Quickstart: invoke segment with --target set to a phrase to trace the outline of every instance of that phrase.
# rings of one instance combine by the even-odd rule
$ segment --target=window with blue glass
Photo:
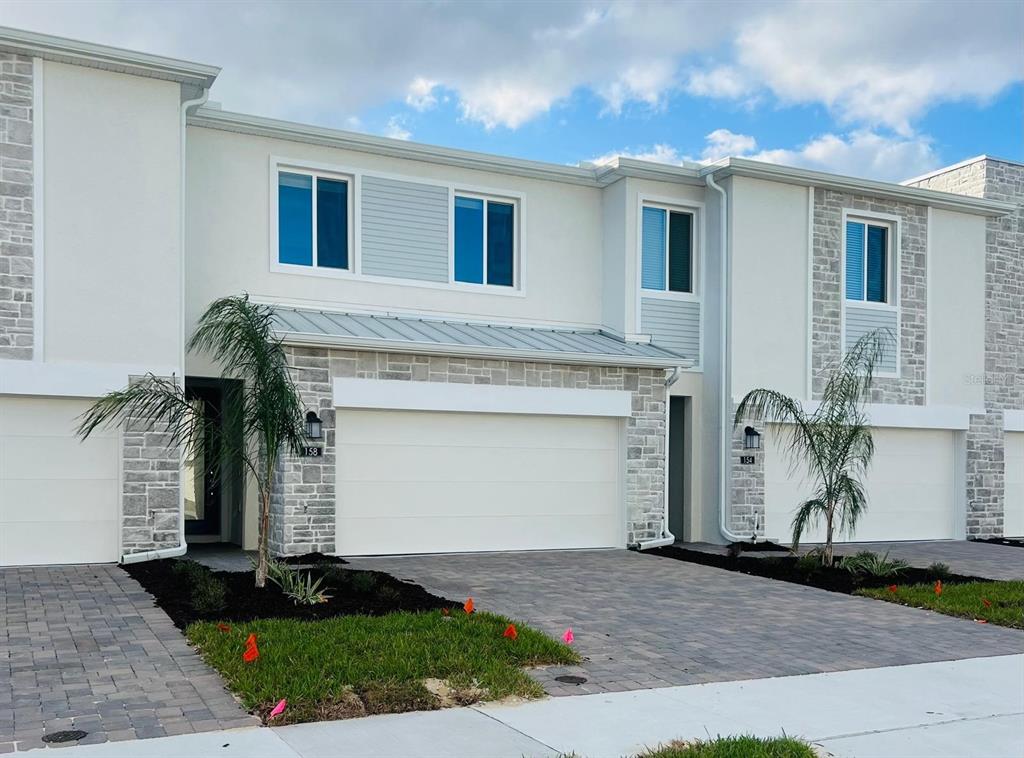
[[[349,268],[349,182],[345,179],[297,172],[281,171],[278,175],[278,261],[283,264],[342,270]]]
[[[847,300],[880,303],[890,303],[890,271],[891,267],[890,242],[890,227],[885,224],[873,224],[865,221],[847,220],[845,232],[845,287]]]
[[[454,278],[457,282],[511,287],[515,286],[516,205],[510,201],[456,194],[454,205]]]
[[[641,224],[641,284],[643,289],[683,293],[693,293],[693,246],[694,217],[692,213],[646,205],[642,207]]]

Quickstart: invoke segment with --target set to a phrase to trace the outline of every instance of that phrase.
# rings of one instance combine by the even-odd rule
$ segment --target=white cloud
[[[423,111],[428,110],[436,106],[438,101],[435,91],[438,86],[438,82],[419,76],[417,76],[409,86],[406,94],[405,101],[409,106],[419,111]]]
[[[412,133],[404,126],[404,122],[400,116],[391,116],[388,121],[383,131],[383,135],[390,138],[401,140],[408,140],[412,137]]]
[[[1020,41],[1024,4],[986,0],[969,2],[827,3],[796,0],[664,3],[597,0],[587,3],[310,3],[264,2],[246,5],[180,0],[108,0],[104,2],[3,0],[4,24],[217,64],[224,68],[213,95],[229,109],[333,125],[344,125],[346,117],[399,101],[423,111],[450,95],[464,118],[491,128],[515,128],[550,111],[579,90],[596,93],[610,114],[634,104],[658,109],[674,91],[750,104],[769,93],[783,103],[825,104],[840,120],[844,131],[884,127],[912,137],[915,120],[938,102],[989,98],[1024,74]]]
[[[759,149],[757,141],[753,136],[735,133],[723,128],[707,134],[700,158],[692,158],[671,145],[659,143],[649,147],[609,153],[590,161],[599,164],[607,163],[619,156],[676,165],[699,162],[707,164],[729,157],[744,157],[765,162],[888,181],[900,181],[936,168],[941,163],[926,136],[907,137],[899,135],[888,136],[870,131],[856,131],[845,135],[823,134],[796,148]]]
[[[719,128],[706,135],[706,145],[701,155],[702,161],[713,162],[729,156],[739,156],[744,155],[754,150],[757,144],[754,137],[747,135],[733,133],[729,129]]]

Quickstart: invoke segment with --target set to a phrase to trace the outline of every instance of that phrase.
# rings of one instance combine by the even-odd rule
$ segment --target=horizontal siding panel
[[[865,308],[847,304],[845,319],[845,344],[846,350],[851,349],[861,337],[870,332],[879,329],[889,329],[896,343],[885,350],[881,361],[875,370],[886,373],[895,373],[897,369],[897,359],[896,346],[899,342],[898,325],[898,313],[894,311]]]
[[[447,187],[376,177],[364,177],[361,186],[361,269],[364,274],[447,283],[449,279],[448,221],[449,207]]]
[[[654,344],[677,352],[691,359],[698,365],[700,357],[700,341],[701,337],[700,302],[654,298],[641,298],[641,332],[651,335]]]

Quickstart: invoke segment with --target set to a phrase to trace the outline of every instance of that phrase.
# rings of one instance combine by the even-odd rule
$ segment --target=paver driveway
[[[579,667],[551,667],[533,672],[551,695],[566,695],[887,666],[1024,652],[1024,631],[981,624],[865,598],[855,597],[628,551],[612,550],[352,559],[353,567],[385,571],[425,586],[428,590],[454,599],[472,596],[478,608],[520,619],[555,636],[572,626],[578,651],[588,659]],[[580,674],[589,680],[582,686],[566,686],[553,678],[563,674]]]
[[[90,733],[81,743],[151,737],[258,724],[224,688],[221,680],[187,645],[182,634],[137,582],[115,565],[0,569],[0,753],[42,747],[41,735],[58,730],[77,728]]]

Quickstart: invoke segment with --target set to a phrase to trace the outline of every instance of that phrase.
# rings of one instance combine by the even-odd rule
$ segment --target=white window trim
[[[637,218],[637,273],[638,289],[644,297],[659,297],[667,299],[684,300],[699,302],[703,291],[702,284],[703,218],[703,204],[699,203],[644,195],[639,195]],[[665,255],[665,278],[666,290],[643,288],[642,267],[643,211],[645,207],[656,208],[666,211],[664,247]],[[688,292],[673,291],[668,289],[670,259],[668,242],[670,230],[670,215],[672,211],[691,215],[691,264],[690,280],[692,291]]]
[[[896,313],[896,367],[895,372],[876,372],[875,376],[879,378],[899,379],[901,375],[902,357],[902,315],[900,287],[901,277],[901,217],[892,214],[848,208],[843,208],[841,216],[840,253],[840,354],[845,356],[846,346],[846,311],[848,306]],[[891,302],[880,303],[847,299],[845,278],[846,266],[846,237],[847,221],[882,222],[890,227],[889,256]],[[867,275],[865,267],[865,287]]]
[[[523,294],[523,257],[521,251],[521,229],[523,213],[524,193],[503,191],[452,183],[449,187],[449,286],[455,289],[473,292],[485,291],[489,294]],[[455,202],[456,196],[484,201],[483,236],[483,283],[460,282],[455,279]],[[513,281],[512,286],[487,284],[487,209],[486,204],[490,201],[513,205],[514,220],[513,229]]]
[[[306,274],[312,272],[323,274],[339,275],[356,273],[356,256],[355,211],[356,177],[352,173],[334,168],[313,167],[296,162],[275,161],[272,165],[270,189],[270,248],[271,270],[286,273],[297,273]],[[311,215],[312,235],[312,264],[308,266],[300,264],[289,264],[280,262],[279,219],[279,178],[281,173],[291,173],[312,177],[312,211]],[[317,201],[318,182],[320,177],[331,180],[345,181],[348,185],[347,199],[348,229],[348,266],[344,269],[318,266]]]
[[[705,304],[703,296],[706,286],[705,248],[706,232],[705,204],[699,201],[648,194],[638,192],[636,202],[634,260],[635,275],[634,332],[642,333],[642,299],[649,298],[693,302],[697,303],[699,308],[700,334],[697,364],[682,371],[700,373],[704,371],[704,346]],[[642,210],[645,205],[691,213],[695,218],[690,230],[694,238],[691,251],[691,282],[695,292],[689,293],[644,289],[642,283]],[[666,245],[666,267],[668,262]],[[666,288],[668,283],[666,270]]]
[[[444,182],[422,176],[364,170],[357,167],[272,155],[269,159],[268,180],[268,268],[269,272],[311,277],[347,280],[409,288],[481,294],[505,297],[526,297],[526,260],[520,240],[525,217],[526,193],[504,189],[479,187],[453,182]],[[405,278],[362,274],[362,239],[361,216],[362,182],[363,177],[391,179],[445,188],[448,193],[449,206],[448,231],[449,261],[449,282],[433,282]],[[350,244],[348,269],[335,269],[293,264],[281,264],[279,260],[277,172],[296,170],[300,173],[309,172],[350,179]],[[454,282],[454,196],[455,192],[471,194],[483,194],[497,200],[515,200],[517,205],[516,235],[516,286],[482,285]]]

